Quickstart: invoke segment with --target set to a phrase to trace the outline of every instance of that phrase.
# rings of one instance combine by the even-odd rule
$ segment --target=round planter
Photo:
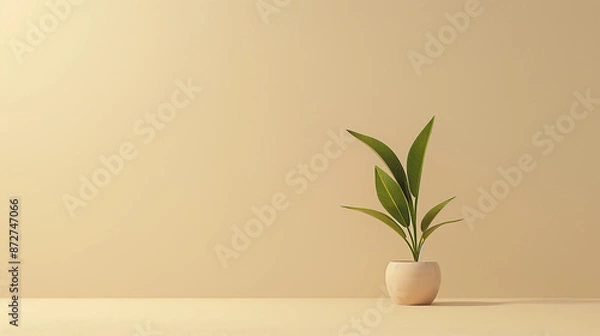
[[[388,263],[385,275],[386,287],[393,302],[398,305],[430,305],[437,296],[441,282],[441,273],[440,268],[437,262],[420,262],[397,260],[393,260]]]

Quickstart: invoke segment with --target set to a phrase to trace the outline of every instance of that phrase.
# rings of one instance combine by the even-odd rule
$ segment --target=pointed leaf
[[[421,242],[423,242],[437,229],[442,226],[452,223],[458,222],[463,220],[462,217],[461,219],[457,219],[444,222],[441,223],[433,226],[427,229],[423,234],[421,238]]]
[[[408,227],[410,223],[409,208],[407,200],[398,183],[384,171],[376,166],[375,169],[375,178],[377,194],[380,202],[390,215],[398,221],[403,226]]]
[[[412,202],[409,189],[407,177],[404,168],[395,153],[385,144],[379,140],[371,137],[351,130],[347,130],[350,134],[371,148],[384,162],[390,170],[395,179],[401,187],[407,199]]]
[[[449,202],[455,198],[456,197],[453,197],[446,200],[435,206],[430,210],[427,213],[422,219],[421,225],[421,229],[423,232],[426,231],[433,220],[437,215]]]
[[[407,160],[407,168],[410,190],[415,197],[418,197],[420,188],[420,184],[423,167],[424,159],[428,143],[435,118],[434,116],[417,137],[410,148]]]
[[[341,206],[344,208],[358,211],[366,214],[378,219],[387,225],[399,234],[402,238],[406,239],[406,235],[402,228],[391,218],[386,214],[379,211],[365,208],[354,207],[350,206]]]

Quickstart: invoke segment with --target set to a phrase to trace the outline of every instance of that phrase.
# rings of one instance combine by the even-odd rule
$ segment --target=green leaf
[[[346,209],[355,210],[364,213],[378,219],[387,225],[400,235],[404,239],[406,239],[406,234],[402,229],[394,220],[384,213],[379,211],[365,208],[354,207],[350,206],[341,206]]]
[[[410,226],[409,208],[407,200],[398,183],[384,171],[375,165],[375,179],[377,194],[380,202],[390,215],[398,221],[402,225],[406,227]]]
[[[351,130],[347,130],[350,134],[371,148],[384,162],[390,170],[395,179],[401,187],[407,199],[412,202],[409,189],[407,177],[404,168],[395,153],[385,144],[379,140],[371,137]]]
[[[410,148],[407,160],[407,170],[410,189],[413,195],[417,198],[419,194],[420,184],[423,167],[424,159],[428,143],[435,118],[434,116],[417,137]]]
[[[453,197],[446,200],[435,206],[430,210],[427,213],[423,218],[421,224],[421,229],[422,231],[426,231],[433,220],[437,215],[449,202],[455,198],[456,197]]]
[[[441,223],[433,226],[427,229],[423,234],[421,238],[421,244],[437,229],[442,226],[452,223],[458,222],[463,220],[462,217],[461,219],[457,219],[444,222]]]

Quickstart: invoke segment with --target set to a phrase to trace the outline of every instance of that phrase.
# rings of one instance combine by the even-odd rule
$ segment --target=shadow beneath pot
[[[554,299],[551,298],[547,299],[527,299],[505,300],[499,299],[499,301],[447,301],[434,302],[431,306],[465,307],[493,306],[504,305],[529,304],[550,304],[554,305],[561,304],[600,304],[600,299]]]
[[[509,300],[502,302],[505,304],[600,304],[600,299],[567,299],[551,298],[546,299],[525,299]]]

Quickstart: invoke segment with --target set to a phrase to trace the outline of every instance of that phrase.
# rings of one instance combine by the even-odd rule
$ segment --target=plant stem
[[[414,259],[415,244],[415,240],[409,226],[409,228],[407,230],[409,234],[409,240],[405,239],[404,239],[408,246]]]
[[[413,245],[409,244],[409,248],[410,246],[412,250],[413,249],[415,245],[416,241],[413,236],[413,234],[410,229],[410,225],[407,229],[409,235],[410,241],[412,244]]]
[[[413,217],[413,222],[414,228],[413,226],[414,234],[414,249],[415,247],[414,261],[417,262],[419,261],[420,253],[420,245],[418,242],[418,233],[417,226],[418,224],[417,217],[418,197],[415,197],[415,199],[412,217]]]

